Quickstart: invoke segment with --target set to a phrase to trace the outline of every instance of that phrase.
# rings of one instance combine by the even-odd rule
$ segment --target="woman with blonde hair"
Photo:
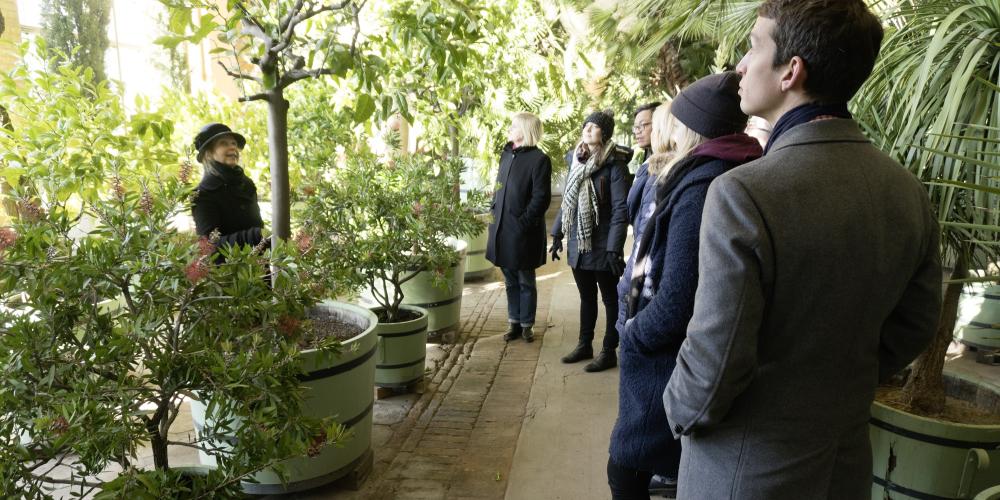
[[[486,258],[500,267],[505,279],[509,329],[504,335],[505,342],[520,338],[530,343],[534,340],[533,330],[537,301],[535,270],[546,262],[546,240],[544,216],[551,202],[551,162],[548,156],[536,146],[542,137],[542,124],[538,117],[530,113],[522,112],[513,115],[508,132],[508,141],[501,155],[497,179],[498,188],[495,193],[492,208],[493,220],[490,224]]]
[[[619,402],[619,414],[611,436],[608,481],[614,499],[649,499],[649,483],[654,474],[672,478],[677,477],[681,448],[670,432],[662,402],[662,395],[673,371],[680,346],[685,337],[687,325],[692,316],[698,279],[698,247],[702,213],[709,185],[715,178],[736,166],[759,157],[763,152],[757,141],[743,133],[748,118],[741,110],[738,92],[739,74],[728,72],[702,78],[680,92],[669,106],[654,113],[653,145],[655,154],[649,159],[649,170],[655,177],[655,205],[634,253],[634,267],[629,275],[626,319],[621,335]]]
[[[602,352],[584,368],[589,372],[602,371],[617,365],[618,332],[615,328],[618,304],[615,286],[625,266],[622,254],[628,225],[626,200],[630,182],[626,165],[632,156],[631,150],[616,145],[612,139],[615,123],[610,111],[598,111],[588,116],[584,122],[580,142],[575,149],[567,153],[567,163],[570,167],[560,210],[552,229],[553,244],[550,250],[553,260],[558,259],[564,235],[568,235],[567,256],[581,299],[579,340],[574,350],[562,358],[563,363],[573,363],[594,357],[592,345],[597,318],[597,295],[599,290],[605,307],[606,321]]]

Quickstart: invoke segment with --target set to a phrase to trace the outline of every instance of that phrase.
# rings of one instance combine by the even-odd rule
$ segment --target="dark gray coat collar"
[[[860,143],[870,143],[869,139],[863,133],[855,120],[835,118],[813,121],[796,126],[777,138],[768,155],[772,154],[784,148],[799,145],[823,143],[841,143],[845,142]]]

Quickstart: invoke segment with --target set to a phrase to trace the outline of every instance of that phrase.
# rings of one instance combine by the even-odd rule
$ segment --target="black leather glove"
[[[553,242],[549,250],[549,252],[553,261],[560,260],[558,253],[563,250],[562,239],[554,237]]]
[[[609,271],[613,273],[616,277],[620,277],[624,271],[625,264],[621,254],[618,252],[606,252],[606,261]]]

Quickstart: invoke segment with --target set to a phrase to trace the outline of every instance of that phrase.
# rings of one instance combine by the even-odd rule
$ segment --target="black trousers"
[[[607,473],[609,486],[611,491],[613,500],[650,500],[649,486],[653,473],[620,466],[614,463],[609,459],[607,467]]]
[[[580,309],[580,326],[579,343],[589,345],[593,342],[595,328],[598,316],[597,303],[597,295],[599,289],[605,309],[606,323],[603,350],[615,350],[619,344],[619,336],[615,325],[618,314],[618,307],[617,288],[618,277],[609,271],[594,271],[573,269],[573,274],[579,292],[581,304]]]

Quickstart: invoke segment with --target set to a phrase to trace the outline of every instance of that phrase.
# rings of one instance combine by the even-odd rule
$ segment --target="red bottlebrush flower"
[[[179,173],[178,178],[183,184],[187,184],[190,180],[193,169],[193,165],[190,160],[185,159],[181,164]]]
[[[185,269],[185,274],[187,278],[192,284],[196,284],[208,276],[209,272],[208,264],[204,261],[204,257],[202,257],[190,263]]]
[[[307,233],[303,231],[298,233],[295,238],[295,242],[299,251],[303,254],[312,248],[313,240],[311,236]]]
[[[311,186],[307,186],[302,189],[302,193],[307,196],[312,196],[316,194],[316,190],[315,187]]]
[[[126,192],[118,175],[115,175],[112,181],[112,189],[116,199],[120,202],[124,201],[125,196]]]
[[[21,201],[18,206],[19,216],[23,219],[34,223],[44,217],[44,211],[37,201]]]
[[[0,227],[0,251],[2,251],[13,246],[16,241],[18,237],[17,233],[13,229],[9,227]]]
[[[201,236],[197,241],[199,256],[202,257],[214,254],[216,247],[206,236]]]
[[[319,434],[313,437],[307,450],[307,455],[310,457],[315,457],[319,455],[326,441],[326,434]]]
[[[423,209],[423,205],[422,204],[418,202],[414,202],[411,207],[414,216],[419,217],[421,214]]]
[[[279,319],[277,327],[280,332],[287,338],[293,337],[297,332],[301,324],[301,320],[290,316],[284,316]]]
[[[153,207],[153,199],[151,194],[148,189],[149,188],[144,188],[139,203],[140,210],[147,215],[151,214]]]
[[[50,429],[52,433],[58,436],[61,436],[66,433],[69,429],[69,423],[64,416],[58,416],[51,422]]]

